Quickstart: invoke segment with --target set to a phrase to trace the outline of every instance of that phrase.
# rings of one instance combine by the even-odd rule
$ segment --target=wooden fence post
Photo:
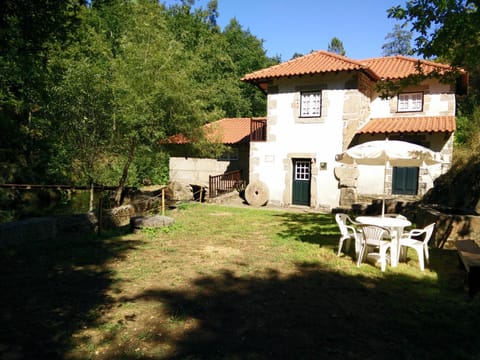
[[[163,187],[162,190],[162,216],[166,215],[165,214],[165,187]]]

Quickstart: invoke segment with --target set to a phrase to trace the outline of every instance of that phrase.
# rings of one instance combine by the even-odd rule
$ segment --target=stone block
[[[144,216],[132,217],[130,221],[130,225],[133,232],[139,232],[143,228],[156,228],[170,226],[174,224],[174,219],[170,217],[161,215],[156,215],[152,216]]]
[[[341,188],[340,191],[340,196],[339,205],[342,206],[350,206],[355,203],[357,202],[357,193],[355,188]]]
[[[134,210],[133,206],[129,205],[124,205],[119,207],[110,209],[103,212],[101,220],[101,226],[103,229],[107,229],[126,226],[130,224],[130,217],[134,214]]]
[[[358,168],[355,166],[342,166],[338,167],[335,167],[334,172],[335,176],[339,181],[339,185],[342,187],[355,187],[356,185],[359,174]]]

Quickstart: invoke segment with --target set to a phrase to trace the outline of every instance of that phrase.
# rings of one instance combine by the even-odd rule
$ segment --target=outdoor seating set
[[[385,214],[377,216],[360,216],[353,220],[346,214],[338,213],[335,218],[341,232],[341,236],[339,240],[337,256],[339,257],[346,241],[353,242],[355,251],[356,262],[358,267],[371,255],[375,256],[380,264],[382,271],[385,271],[388,260],[390,260],[390,264],[393,268],[397,266],[402,254],[404,254],[408,248],[414,249],[417,253],[420,270],[424,271],[425,263],[429,261],[428,243],[432,236],[435,224],[433,223],[422,229],[413,229],[406,231],[405,229],[413,224],[407,218],[399,214]],[[390,251],[389,256],[386,251]]]
[[[385,214],[385,197],[388,193],[385,188],[387,181],[387,168],[394,167],[420,167],[425,168],[445,162],[440,153],[434,152],[430,149],[413,143],[396,140],[389,140],[387,136],[385,140],[368,141],[351,147],[336,156],[336,161],[348,166],[369,165],[381,165],[385,167],[384,176],[384,192],[382,200],[382,216],[359,216],[354,221],[344,214],[337,214],[337,221],[342,233],[339,243],[339,255],[344,242],[349,238],[355,242],[355,254],[358,266],[369,256],[371,247],[377,250],[376,254],[380,263],[382,271],[385,271],[388,259],[387,252],[389,250],[390,266],[397,267],[401,254],[408,248],[413,248],[418,254],[420,270],[424,270],[425,258],[428,263],[428,242],[432,235],[435,225],[431,224],[423,229],[415,229],[405,233],[404,229],[413,225],[407,218],[398,214]]]

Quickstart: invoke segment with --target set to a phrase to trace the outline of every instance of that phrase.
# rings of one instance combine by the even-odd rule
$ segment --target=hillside
[[[423,204],[432,204],[459,209],[473,210],[480,214],[480,157],[474,149],[469,149],[461,148],[456,151],[452,168],[445,174],[436,179],[434,183],[434,187],[426,194],[422,200]]]

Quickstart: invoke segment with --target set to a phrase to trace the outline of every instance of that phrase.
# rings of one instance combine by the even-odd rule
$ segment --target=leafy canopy
[[[411,25],[413,31],[419,34],[415,39],[415,51],[427,58],[439,57],[450,61],[453,65],[470,68],[478,66],[480,51],[480,17],[478,0],[433,0],[429,1],[417,0],[410,0],[403,6],[394,6],[388,10],[388,16],[394,18],[405,21]]]
[[[2,4],[0,42],[0,133],[0,164],[3,178],[13,182],[46,182],[57,181],[76,184],[99,182],[106,185],[138,184],[145,178],[165,179],[167,151],[161,144],[169,136],[180,132],[198,141],[200,151],[205,154],[216,152],[214,147],[200,140],[197,130],[203,124],[223,117],[262,116],[267,108],[264,94],[239,80],[244,74],[279,62],[266,56],[262,42],[233,19],[223,31],[217,25],[218,5],[216,0],[211,0],[205,8],[195,7],[193,0],[183,0],[169,8],[160,2],[147,0],[69,0],[61,2],[42,0],[36,2],[4,0]],[[153,169],[145,164],[162,167],[163,170]]]
[[[382,47],[384,56],[402,55],[406,56],[410,56],[414,54],[414,52],[411,43],[413,35],[410,31],[406,30],[405,27],[399,24],[395,24],[393,31],[387,34],[385,38],[387,41]]]
[[[345,50],[344,49],[343,43],[339,38],[335,37],[333,37],[328,45],[328,51],[331,52],[335,53],[339,55],[345,56],[346,54]]]
[[[410,0],[403,6],[395,6],[388,10],[389,17],[395,18],[410,24],[413,31],[419,34],[415,39],[415,51],[427,58],[436,58],[467,70],[470,78],[468,96],[459,97],[456,139],[457,143],[470,143],[479,137],[475,135],[480,129],[479,115],[480,91],[480,23],[479,0],[433,0],[429,1],[415,0]]]

